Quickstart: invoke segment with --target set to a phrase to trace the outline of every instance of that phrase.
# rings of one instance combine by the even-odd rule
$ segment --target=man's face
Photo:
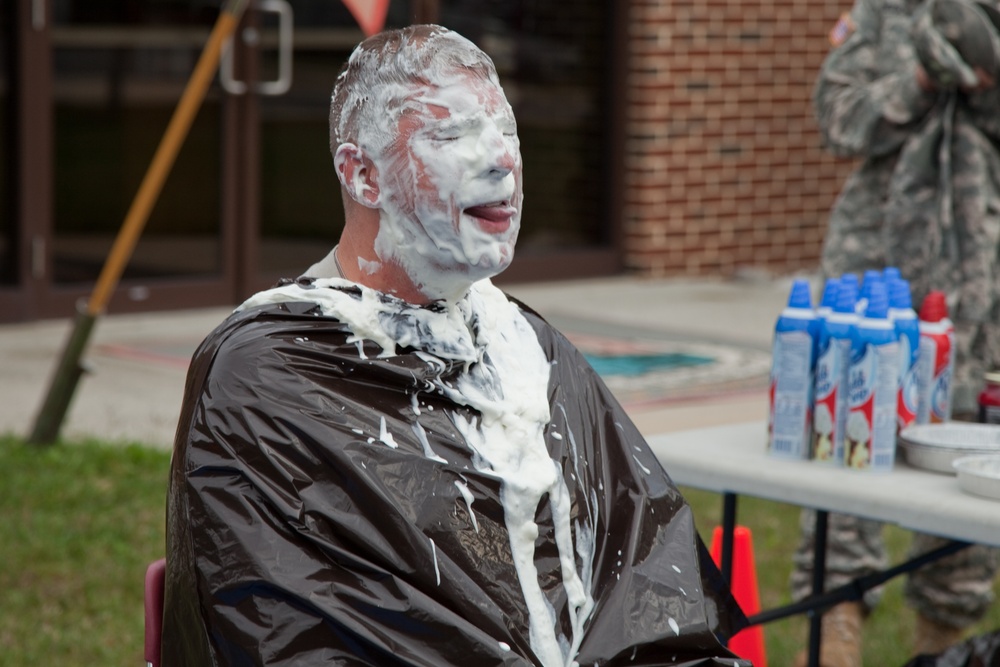
[[[450,274],[462,280],[477,280],[495,275],[510,265],[520,223],[522,197],[520,152],[513,113],[499,85],[464,74],[455,73],[437,85],[414,87],[399,122],[397,139],[388,150],[379,174],[383,206],[377,249],[384,260],[390,256],[404,267],[417,284],[434,285]]]

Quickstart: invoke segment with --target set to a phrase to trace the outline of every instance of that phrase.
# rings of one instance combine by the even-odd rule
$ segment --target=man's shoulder
[[[265,361],[265,356],[275,353],[281,354],[281,349],[309,344],[327,347],[338,347],[345,344],[349,333],[342,323],[335,319],[324,315],[314,303],[302,302],[283,302],[258,305],[235,311],[212,331],[200,345],[193,358],[193,366],[211,367],[213,375],[219,373],[221,368],[233,369],[245,365],[260,367]]]
[[[265,337],[277,331],[306,327],[323,316],[315,304],[304,302],[264,303],[262,304],[236,310],[218,325],[206,339],[206,342],[218,345],[232,345],[236,342]]]

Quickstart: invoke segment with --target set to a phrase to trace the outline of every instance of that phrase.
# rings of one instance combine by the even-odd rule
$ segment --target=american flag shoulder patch
[[[854,31],[856,27],[849,13],[843,13],[837,22],[831,30],[829,34],[829,40],[832,46],[837,47],[844,43]]]

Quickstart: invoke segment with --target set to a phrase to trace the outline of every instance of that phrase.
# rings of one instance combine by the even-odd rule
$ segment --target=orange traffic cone
[[[760,611],[760,603],[751,531],[745,526],[736,526],[734,532],[732,576],[730,586],[736,600],[746,615],[751,616]],[[751,661],[754,667],[767,667],[763,630],[760,624],[743,629],[729,640],[729,648],[741,658]],[[720,564],[721,558],[722,528],[717,526],[713,532],[711,554],[716,564]]]

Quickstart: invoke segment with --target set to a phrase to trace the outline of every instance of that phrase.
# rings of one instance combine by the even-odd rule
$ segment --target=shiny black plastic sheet
[[[172,464],[167,519],[167,580],[163,642],[163,665],[541,665],[532,650],[525,600],[513,565],[498,478],[476,469],[471,451],[448,414],[468,409],[431,390],[433,380],[464,372],[460,363],[446,364],[444,372],[408,349],[381,358],[378,345],[350,341],[350,329],[312,304],[295,302],[252,308],[232,315],[198,348],[190,371]],[[595,603],[575,660],[579,665],[743,665],[718,642],[746,624],[697,534],[690,509],[615,399],[574,347],[535,313],[521,308],[550,362],[548,451],[561,467],[571,497],[574,524],[595,526],[595,553],[589,585]],[[534,558],[539,580],[563,634],[571,633],[549,501],[545,496],[535,513],[539,530]],[[379,436],[391,432],[395,448]]]

